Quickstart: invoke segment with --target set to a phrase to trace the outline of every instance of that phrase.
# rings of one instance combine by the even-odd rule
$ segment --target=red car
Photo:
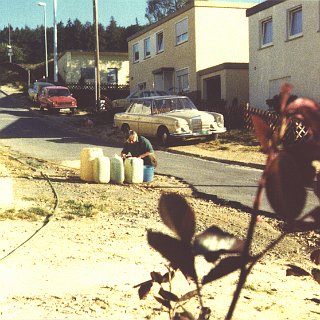
[[[39,97],[40,110],[46,109],[51,110],[70,109],[71,112],[74,113],[77,107],[77,101],[72,95],[67,87],[59,86],[51,86],[43,88]]]

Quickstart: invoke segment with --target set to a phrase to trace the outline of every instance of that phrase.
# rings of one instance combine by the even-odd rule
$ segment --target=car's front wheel
[[[218,134],[212,134],[208,136],[204,139],[207,141],[214,141],[218,139]]]
[[[160,127],[158,131],[158,132],[157,136],[159,141],[162,146],[168,146],[170,144],[170,140],[171,140],[169,132],[167,128],[165,127]]]

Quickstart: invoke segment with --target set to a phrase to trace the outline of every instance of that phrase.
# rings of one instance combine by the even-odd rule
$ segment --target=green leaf
[[[195,232],[195,216],[193,210],[182,196],[174,193],[167,194],[163,194],[160,198],[159,203],[159,212],[164,224],[177,234],[181,240],[190,242]]]
[[[244,261],[242,257],[238,256],[232,256],[234,257],[229,257],[225,258],[219,262],[217,266],[212,269],[204,278],[203,276],[202,283],[203,285],[213,281],[231,273],[238,269],[242,266]]]
[[[229,252],[230,253],[241,253],[243,249],[244,245],[243,241],[228,233],[215,226],[211,226],[203,232],[195,237],[193,245],[194,251],[196,254],[200,254],[204,255],[208,262],[213,262],[217,260],[221,254]]]
[[[172,266],[177,269],[178,268],[186,275],[195,278],[196,274],[194,264],[194,256],[192,252],[191,247],[189,244],[176,239],[164,234],[157,232],[148,231],[147,233],[148,243],[155,249],[163,255],[167,260],[171,262]]]

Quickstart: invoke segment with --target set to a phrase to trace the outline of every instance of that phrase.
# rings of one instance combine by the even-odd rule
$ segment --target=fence
[[[79,107],[83,109],[89,108],[93,108],[95,105],[95,85],[93,84],[68,83],[67,85],[70,90],[75,98],[77,99]],[[100,93],[101,97],[107,97],[111,100],[117,99],[124,98],[128,96],[130,92],[129,85],[100,85]]]
[[[249,131],[254,131],[251,115],[256,115],[260,116],[270,127],[274,131],[280,124],[280,118],[278,113],[272,111],[240,105],[234,102],[231,106],[227,106],[226,103],[222,103],[216,108],[212,108],[210,111],[222,113],[225,119],[225,126],[229,129],[245,129]],[[291,144],[297,142],[307,139],[308,135],[307,129],[301,121],[296,120],[291,122],[290,122],[285,133],[283,141],[286,144]]]

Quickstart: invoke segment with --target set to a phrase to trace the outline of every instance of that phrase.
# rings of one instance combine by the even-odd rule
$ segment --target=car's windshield
[[[168,95],[168,93],[164,91],[158,90],[146,90],[144,91],[137,91],[132,94],[128,97],[129,99],[136,98],[152,97],[155,96],[163,96]]]
[[[52,90],[48,90],[48,96],[52,97],[53,96],[69,96],[70,94],[69,90],[67,89],[50,89]]]
[[[194,105],[190,99],[186,97],[171,98],[167,97],[169,98],[158,99],[154,100],[153,109],[152,113],[156,114],[160,113],[164,113],[177,110],[187,110],[196,109],[195,105]]]

